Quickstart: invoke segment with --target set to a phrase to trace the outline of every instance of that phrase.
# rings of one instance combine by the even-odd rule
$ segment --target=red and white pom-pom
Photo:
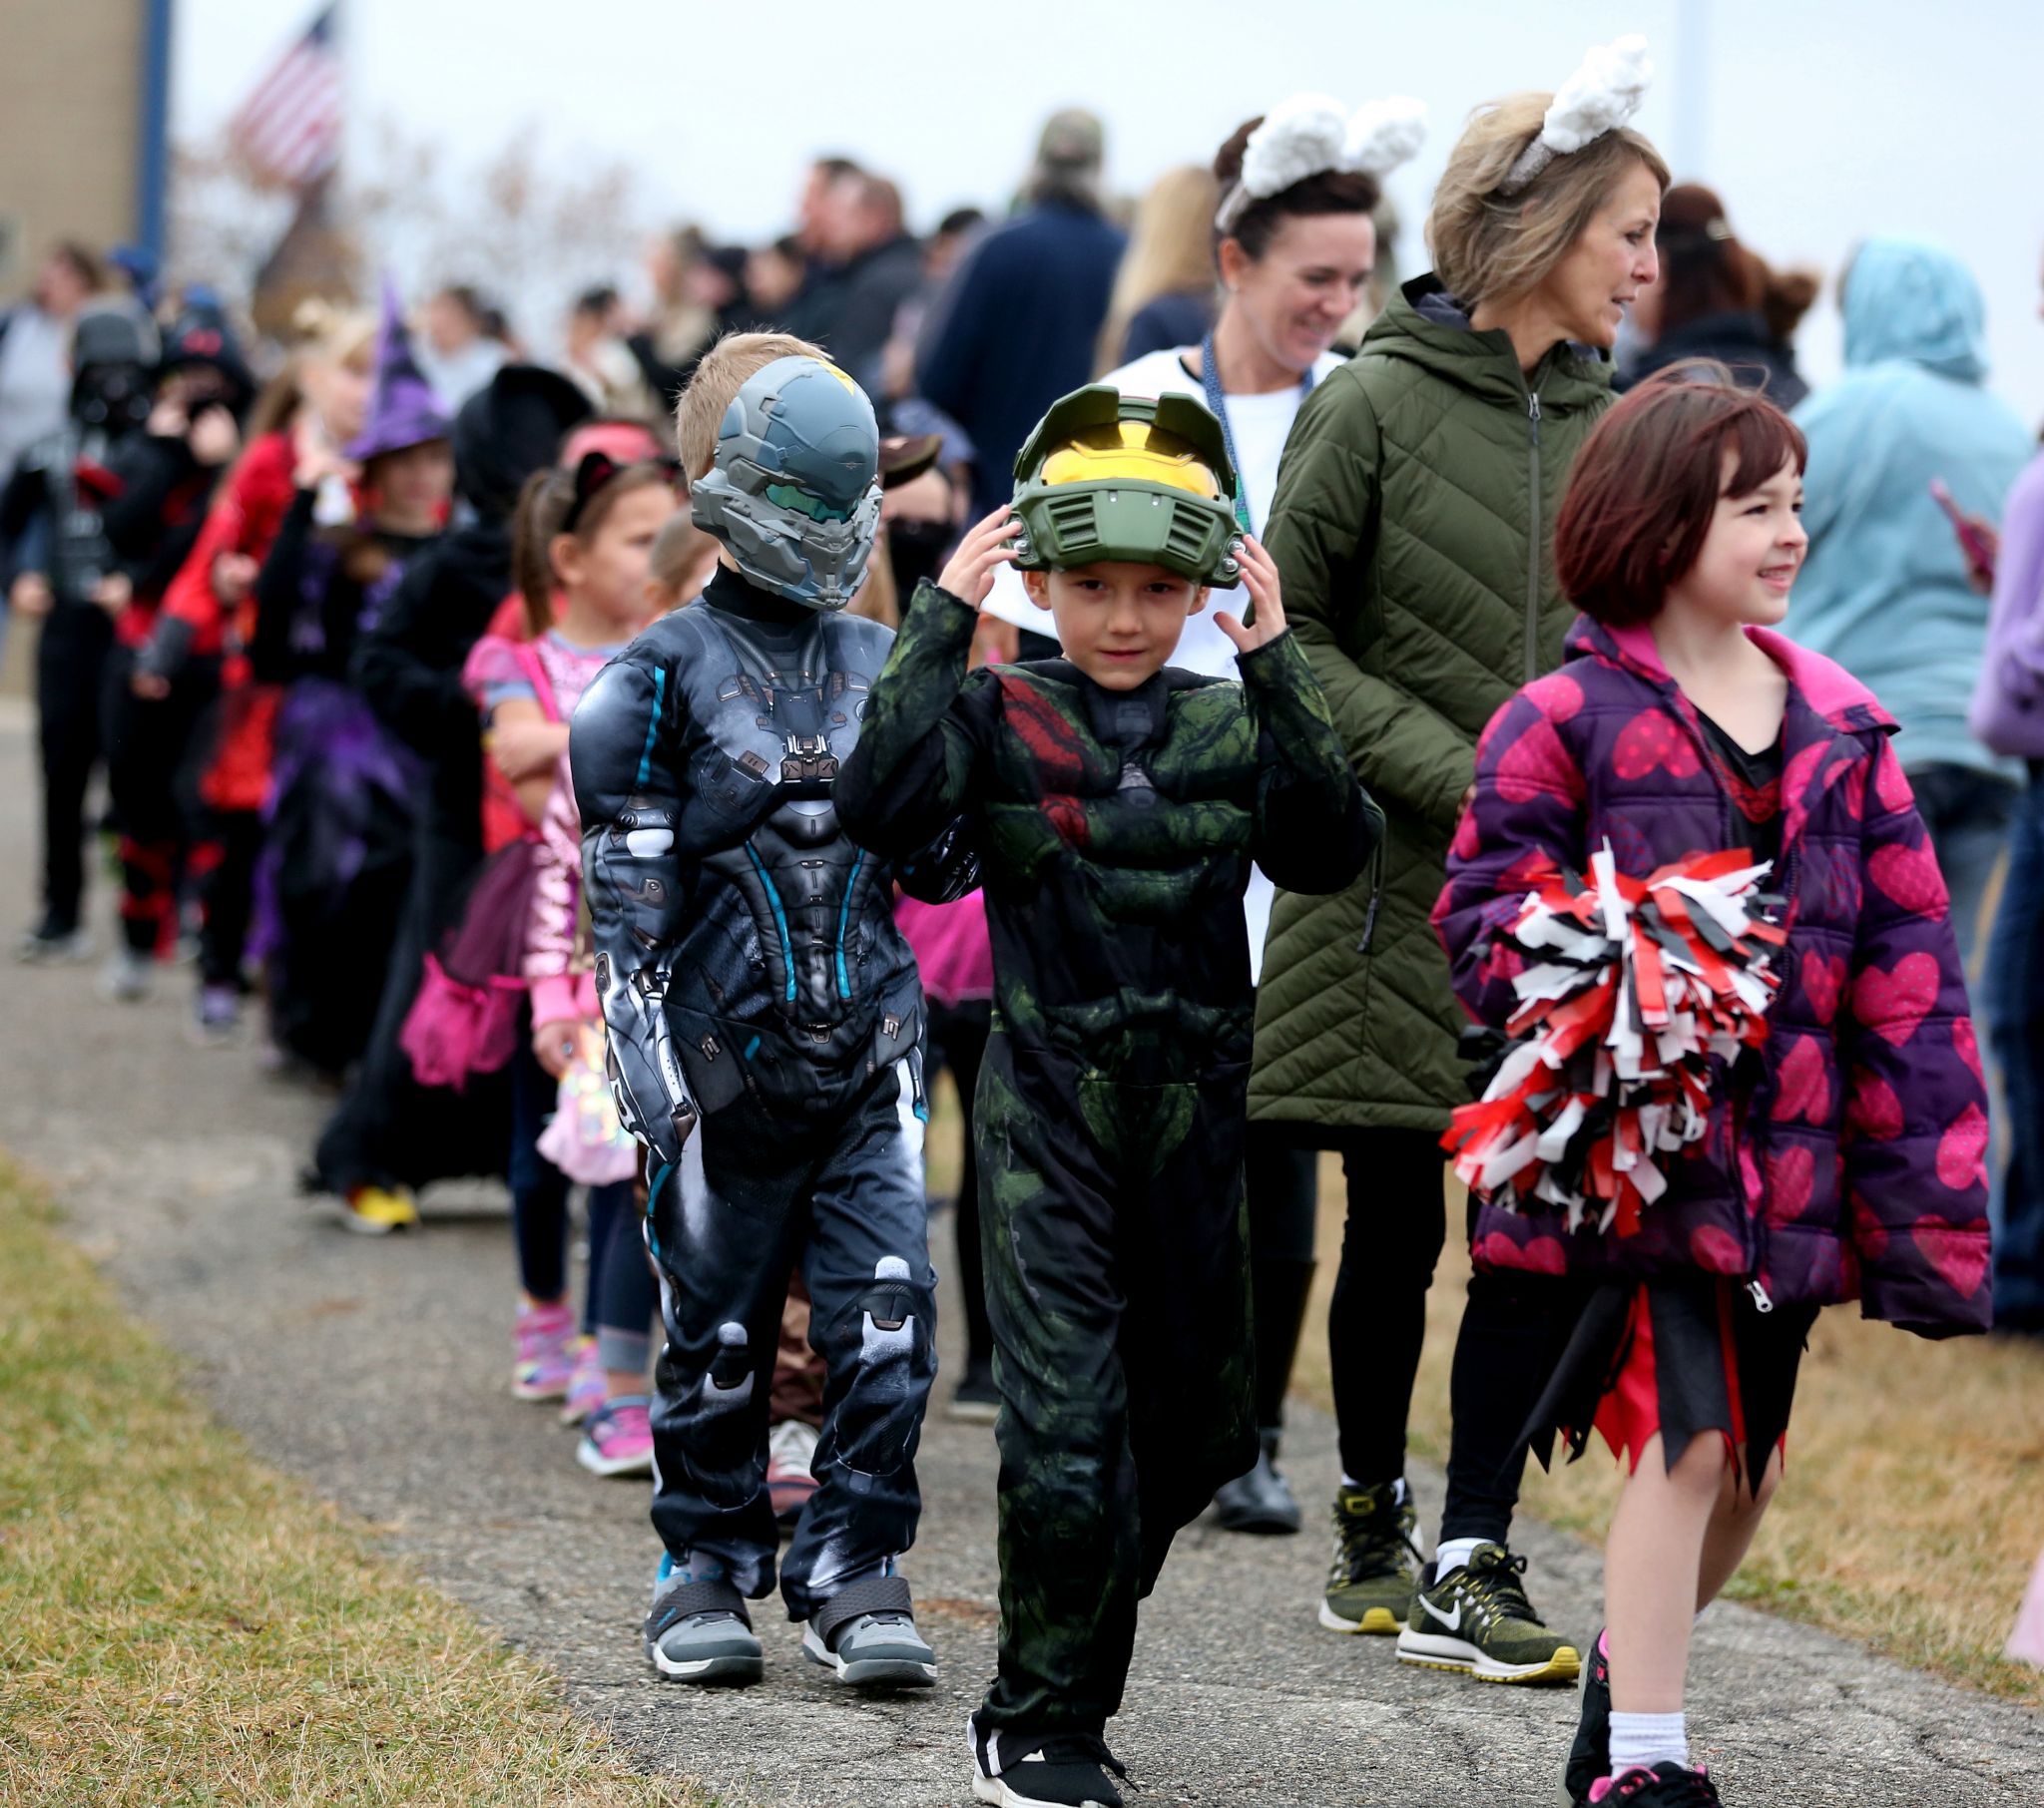
[[[1525,962],[1512,981],[1520,1004],[1507,1027],[1511,1041],[1480,1102],[1458,1109],[1442,1141],[1463,1181],[1492,1203],[1514,1210],[1542,1203],[1563,1209],[1571,1231],[1593,1216],[1599,1229],[1637,1230],[1641,1208],[1660,1197],[1668,1183],[1656,1159],[1704,1136],[1714,1066],[1765,1040],[1767,1010],[1780,983],[1770,966],[1787,933],[1762,913],[1761,885],[1770,868],[1737,851],[1691,856],[1640,880],[1621,874],[1608,843],[1593,857],[1589,885],[1554,868],[1540,878],[1501,937]]]

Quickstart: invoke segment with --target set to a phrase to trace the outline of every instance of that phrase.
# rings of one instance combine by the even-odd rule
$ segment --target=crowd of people
[[[2044,456],[1987,383],[1979,286],[1945,247],[1870,237],[1838,276],[1846,370],[1811,391],[1791,347],[1816,279],[1771,267],[1629,122],[1647,69],[1624,41],[1562,87],[1481,105],[1453,147],[1425,223],[1426,271],[1395,284],[1384,179],[1422,140],[1416,106],[1290,97],[1117,217],[1102,190],[1102,123],[1055,114],[1014,207],[910,232],[896,184],[841,156],[815,161],[787,235],[751,249],[663,238],[644,319],[609,285],[573,297],[558,365],[535,362],[474,288],[301,308],[295,344],[252,353],[216,289],[152,296],[65,244],[0,324],[0,555],[16,634],[33,622],[42,791],[41,907],[20,959],[85,961],[92,837],[117,851],[119,939],[100,976],[112,1009],[194,967],[193,1034],[334,1094],[305,1181],[367,1235],[415,1228],[418,1190],[449,1175],[501,1175],[513,1205],[512,1389],[560,1411],[592,1473],[651,1478],[662,1559],[644,1644],[664,1676],[744,1684],[764,1673],[752,1606],[778,1585],[810,1659],[852,1688],[922,1686],[936,1673],[899,1561],[916,1537],[914,1449],[937,1369],[922,1138],[934,1078],[953,1074],[966,1131],[954,1225],[966,1355],[945,1410],[997,1426],[1001,1522],[999,1672],[970,1729],[976,1800],[1110,1808],[1135,1615],[1184,1524],[1297,1534],[1280,1434],[1315,1261],[1318,1154],[1341,1155],[1346,1214],[1327,1330],[1341,1463],[1319,1626],[1393,1637],[1400,1660],[1496,1682],[1581,1684],[1568,1799],[1656,1808],[1717,1802],[1682,1717],[1692,1619],[1733,1575],[1777,1484],[1801,1343],[1819,1307],[1845,1300],[1919,1334],[2044,1328]],[[1444,1130],[1512,1045],[1529,957],[1508,931],[1527,889],[1732,850],[1767,868],[1782,938],[1766,1031],[1717,1077],[1643,1210],[1563,1224],[1501,1175],[1468,1195],[1474,1271],[1454,1353],[1447,1487],[1429,1552],[1404,1457],[1428,1291],[1447,1232]],[[1525,1457],[1599,1430],[1630,1471],[1607,1551],[1607,1630],[1549,1627],[1510,1544]],[[587,1285],[571,1289],[571,1199],[586,1187]]]

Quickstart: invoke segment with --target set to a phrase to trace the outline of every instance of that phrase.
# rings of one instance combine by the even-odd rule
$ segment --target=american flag
[[[342,121],[342,77],[333,31],[335,9],[331,4],[320,11],[306,31],[285,52],[235,117],[231,130],[233,140],[263,180],[302,189],[331,170],[338,158]]]

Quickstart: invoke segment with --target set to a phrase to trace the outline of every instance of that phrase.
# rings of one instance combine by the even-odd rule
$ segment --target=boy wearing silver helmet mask
[[[867,398],[812,345],[779,333],[728,337],[705,356],[677,408],[677,436],[697,523],[720,542],[720,569],[696,603],[657,622],[591,683],[574,718],[570,750],[614,1090],[624,1122],[648,1147],[649,1246],[662,1272],[665,1346],[655,1374],[656,1526],[666,1550],[644,1633],[648,1657],[664,1676],[700,1682],[754,1682],[765,1666],[747,1604],[774,1588],[777,1531],[766,1485],[767,1395],[789,1270],[799,1261],[812,1300],[812,1339],[830,1372],[816,1478],[777,1580],[807,1656],[850,1685],[927,1686],[935,1668],[894,1562],[912,1542],[920,1506],[912,1463],[935,1363],[921,1163],[923,1004],[913,960],[890,912],[894,881],[938,902],[971,888],[974,865],[948,835],[897,866],[854,845],[837,823],[832,788],[893,636],[883,626],[841,613],[861,583],[878,524],[878,436]]]

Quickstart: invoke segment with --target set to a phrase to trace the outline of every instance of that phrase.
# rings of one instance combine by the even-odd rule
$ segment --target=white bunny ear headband
[[[1330,172],[1359,173],[1381,178],[1413,156],[1423,142],[1426,129],[1424,104],[1402,96],[1366,104],[1350,115],[1339,103],[1324,94],[1304,93],[1289,97],[1272,111],[1247,139],[1240,180],[1226,193],[1216,218],[1216,229],[1227,234],[1250,206],[1310,177]]]
[[[1504,197],[1519,194],[1559,156],[1574,153],[1605,134],[1626,124],[1637,112],[1653,74],[1644,36],[1628,35],[1607,46],[1594,47],[1559,90],[1547,112],[1541,131],[1514,163],[1497,190]]]

